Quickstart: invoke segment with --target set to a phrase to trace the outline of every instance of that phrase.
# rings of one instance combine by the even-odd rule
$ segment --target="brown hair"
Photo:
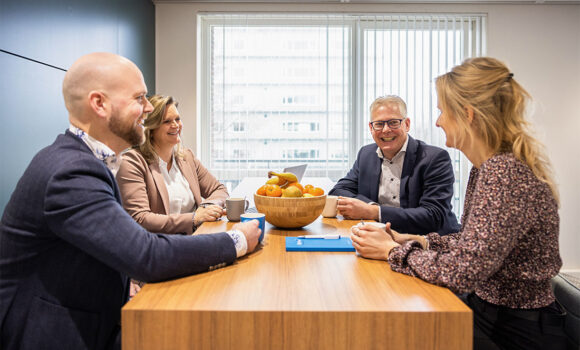
[[[169,106],[173,105],[177,108],[178,102],[171,96],[154,95],[148,98],[149,102],[153,105],[153,111],[149,113],[144,123],[145,131],[144,129],[145,139],[144,144],[134,147],[138,148],[148,163],[150,164],[157,161],[158,156],[153,145],[153,131],[160,127],[165,117],[166,112]],[[183,155],[181,142],[179,142],[174,149],[174,156],[181,158],[183,158]]]
[[[525,108],[530,96],[524,88],[514,79],[513,75],[505,65],[497,59],[486,57],[466,59],[462,64],[454,67],[451,71],[436,78],[436,87],[441,109],[448,112],[449,116],[459,127],[458,144],[471,139],[475,136],[481,138],[494,153],[508,152],[513,153],[516,158],[528,165],[537,178],[549,185],[555,198],[559,199],[557,187],[552,177],[551,165],[543,150],[543,145],[532,135],[530,123],[525,119]],[[474,114],[473,127],[469,127],[467,120],[466,106],[472,107]]]

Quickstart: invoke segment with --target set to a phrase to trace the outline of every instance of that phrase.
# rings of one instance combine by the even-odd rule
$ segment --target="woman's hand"
[[[129,297],[131,298],[135,296],[140,290],[142,286],[144,283],[138,281],[132,280],[130,282],[130,292]]]
[[[405,234],[399,233],[391,228],[391,223],[386,223],[385,231],[392,237],[392,239],[400,245],[404,244],[405,242],[413,240],[417,241],[422,245],[423,249],[427,249],[428,247],[428,243],[426,237],[424,236],[409,234]]]
[[[393,240],[399,244],[403,244],[407,241],[412,239],[409,234],[402,234],[391,228],[391,224],[392,223],[388,222],[386,224],[385,231],[391,236]]]
[[[221,206],[217,205],[209,205],[204,207],[200,207],[196,210],[194,218],[194,222],[200,223],[205,222],[209,222],[218,220],[225,212]]]
[[[372,225],[358,225],[352,228],[351,240],[353,241],[353,246],[360,255],[366,258],[381,260],[387,260],[391,249],[400,245],[393,238],[386,230]],[[390,224],[387,224],[387,229],[392,232],[390,229]]]

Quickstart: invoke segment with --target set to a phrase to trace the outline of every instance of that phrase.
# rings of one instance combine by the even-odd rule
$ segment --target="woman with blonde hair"
[[[124,209],[143,227],[152,232],[192,234],[202,222],[218,220],[224,213],[223,207],[228,194],[226,189],[202,164],[189,149],[184,149],[181,144],[182,122],[177,108],[178,104],[171,96],[154,95],[148,99],[155,108],[148,116],[144,123],[145,131],[145,142],[125,153],[116,179],[120,187]]]
[[[389,223],[383,231],[370,225],[353,228],[352,241],[357,251],[364,257],[387,260],[393,270],[420,278],[431,283],[445,286],[457,293],[464,293],[462,298],[474,312],[474,349],[566,349],[566,340],[563,328],[564,313],[555,300],[550,283],[561,267],[558,240],[559,233],[558,192],[550,171],[550,165],[542,150],[542,146],[532,135],[524,115],[525,105],[529,95],[518,83],[505,65],[496,59],[481,57],[467,60],[436,79],[438,106],[441,112],[436,124],[445,131],[447,146],[459,149],[473,165],[467,187],[460,232],[444,236],[433,233],[423,236],[399,233],[390,229]]]

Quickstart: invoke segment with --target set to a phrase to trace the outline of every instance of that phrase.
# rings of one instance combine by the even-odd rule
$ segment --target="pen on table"
[[[307,235],[299,236],[296,238],[303,239],[340,239],[341,237],[341,236],[337,234],[335,235]]]

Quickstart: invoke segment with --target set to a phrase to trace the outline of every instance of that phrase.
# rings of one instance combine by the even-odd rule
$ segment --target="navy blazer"
[[[459,232],[460,227],[452,210],[451,200],[453,195],[454,183],[454,174],[452,164],[448,152],[440,148],[428,145],[408,135],[409,139],[403,165],[400,187],[400,208],[380,205],[382,222],[391,222],[392,228],[402,233],[425,234],[432,232],[443,234]],[[373,202],[378,203],[378,193],[382,161],[378,156],[376,152],[378,146],[374,143],[362,147],[352,168],[345,177],[339,180],[329,194],[357,198],[365,202]]]
[[[54,143],[41,151],[35,156],[19,181],[0,221],[0,349],[108,349],[120,347],[120,311],[128,296],[129,277],[146,282],[160,281],[206,271],[212,266],[230,264],[237,258],[233,241],[227,233],[190,236],[154,234],[145,230],[130,217],[120,204],[120,194],[113,175],[102,161],[98,160],[80,138],[67,131],[64,135],[59,135]]]

